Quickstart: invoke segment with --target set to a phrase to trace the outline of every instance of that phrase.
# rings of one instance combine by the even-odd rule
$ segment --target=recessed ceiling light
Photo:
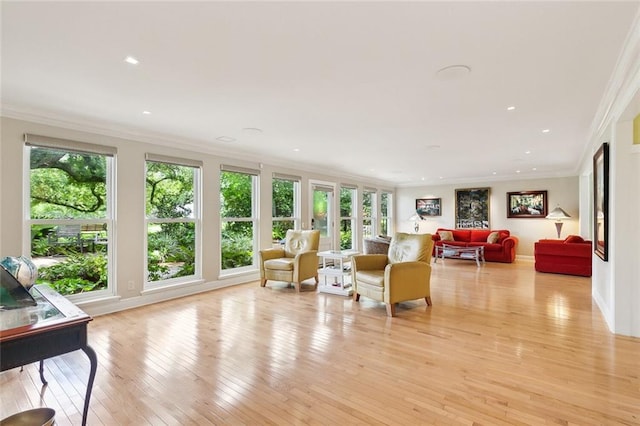
[[[298,152],[301,150],[298,148],[294,148],[293,150],[294,152]]]
[[[442,180],[443,178],[443,176],[441,176],[438,178]]]
[[[520,170],[516,170],[516,173],[520,173],[521,171]]]
[[[533,166],[532,171],[537,171],[537,169],[538,168],[534,167]]]
[[[254,134],[259,134],[263,132],[263,130],[259,128],[253,127],[247,127],[242,129],[244,132]]]
[[[531,154],[531,152],[532,151],[529,150],[525,151],[525,154]]]
[[[514,106],[511,106],[507,107],[507,109],[508,111],[512,111],[516,109],[516,107]]]
[[[493,175],[497,175],[497,172],[495,171],[492,172]]]
[[[425,177],[421,177],[421,180],[424,181],[425,181]]]
[[[228,142],[226,143],[234,142],[236,139],[232,137],[222,136],[219,137],[215,139],[222,142]]]
[[[124,61],[132,65],[136,65],[140,62],[136,58],[131,56],[127,56]]]
[[[542,133],[549,133],[550,131],[550,129],[546,129],[542,130]]]
[[[151,115],[151,112],[146,110],[141,113],[144,115]]]

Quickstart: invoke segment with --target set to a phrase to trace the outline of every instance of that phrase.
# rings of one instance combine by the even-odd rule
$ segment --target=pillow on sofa
[[[584,241],[584,240],[581,236],[575,235],[569,235],[564,241],[564,243],[583,243]]]
[[[452,231],[438,231],[439,236],[442,241],[454,241],[453,235]]]
[[[496,231],[490,233],[487,238],[487,243],[493,244],[497,243],[500,237],[500,233]]]

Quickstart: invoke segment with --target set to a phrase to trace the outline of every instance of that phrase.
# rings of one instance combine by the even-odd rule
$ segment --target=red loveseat
[[[544,239],[535,243],[534,253],[535,259],[535,270],[541,272],[586,276],[592,276],[592,242],[576,235],[572,235],[563,240],[554,240]]]
[[[439,228],[432,236],[434,242],[434,256],[435,254],[435,246],[442,246],[442,244],[464,247],[469,247],[484,246],[484,252],[485,260],[496,262],[511,263],[515,260],[518,241],[517,237],[511,236],[509,230],[460,229],[449,229]],[[451,232],[454,241],[442,241],[440,231]],[[489,243],[488,238],[494,232],[498,232],[498,240],[494,243]]]

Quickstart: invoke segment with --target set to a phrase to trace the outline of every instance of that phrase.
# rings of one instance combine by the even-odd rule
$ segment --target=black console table
[[[87,344],[87,323],[93,319],[68,300],[47,286],[38,285],[33,287],[30,292],[37,302],[37,306],[17,309],[0,311],[0,372],[39,361],[40,365],[40,377],[43,385],[47,383],[43,373],[43,363],[45,359],[80,349],[84,351],[90,362],[90,370],[85,397],[82,424],[86,425],[90,397],[97,368],[97,357],[95,351]]]

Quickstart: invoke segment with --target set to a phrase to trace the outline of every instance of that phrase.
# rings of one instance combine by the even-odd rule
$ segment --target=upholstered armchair
[[[377,254],[357,255],[352,257],[352,280],[354,292],[353,299],[358,302],[361,295],[385,303],[388,316],[395,317],[395,307],[398,302],[424,298],[427,304],[431,307],[430,285],[431,268],[430,264],[433,245],[431,234],[418,234],[396,233],[391,241],[388,254]]]
[[[259,251],[260,261],[260,266],[261,286],[265,287],[267,280],[279,281],[283,281],[294,284],[296,291],[300,291],[301,282],[310,278],[315,278],[315,285],[317,288],[318,280],[318,258],[317,253],[319,245],[320,234],[320,230],[288,230],[286,234],[284,248],[278,248],[263,250]]]

